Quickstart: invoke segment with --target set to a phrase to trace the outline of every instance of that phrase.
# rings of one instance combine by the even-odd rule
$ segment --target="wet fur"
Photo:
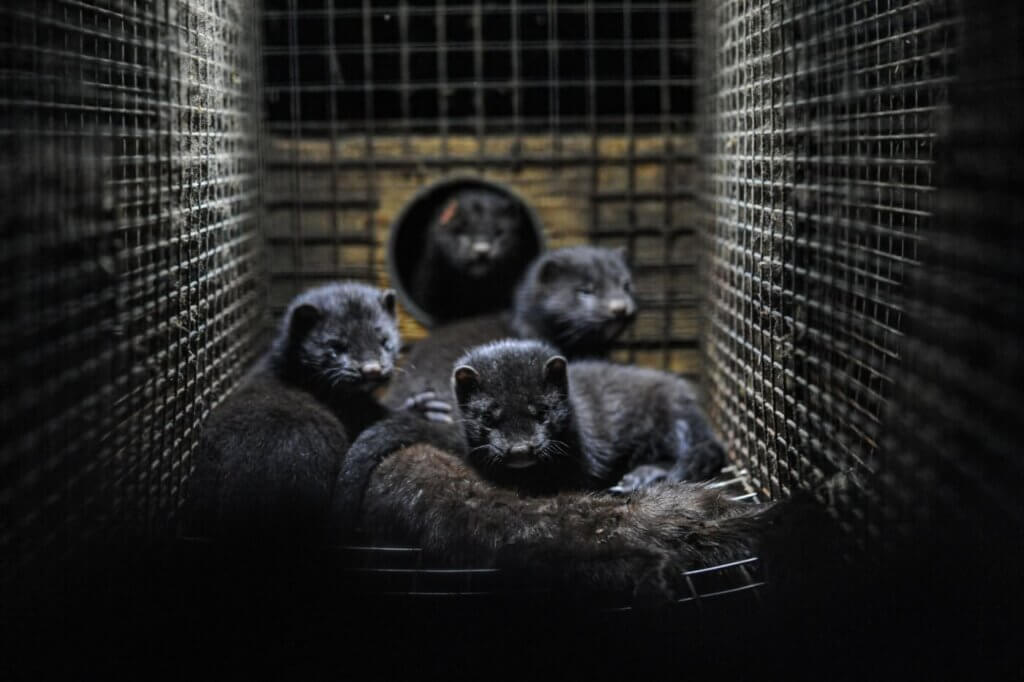
[[[467,440],[466,458],[487,480],[531,494],[545,494],[568,489],[602,489],[620,482],[623,476],[640,468],[654,470],[643,477],[634,472],[631,487],[640,487],[659,481],[705,480],[713,476],[724,464],[724,452],[713,435],[687,381],[664,372],[589,360],[566,364],[554,348],[540,342],[506,340],[477,347],[457,361],[454,377],[455,392]],[[511,468],[513,448],[530,447],[534,464],[524,468]]]
[[[440,321],[458,319],[502,309],[510,305],[515,281],[527,265],[522,253],[523,210],[512,198],[486,189],[463,189],[447,197],[440,203],[427,229],[424,254],[411,277],[414,297],[427,312]],[[473,251],[475,245],[486,245],[490,248],[484,256]]]
[[[288,308],[272,347],[237,389],[216,409],[204,426],[195,456],[195,470],[189,482],[185,517],[187,534],[246,541],[308,542],[320,538],[341,461],[352,440],[366,427],[391,413],[372,396],[372,390],[390,375],[399,341],[392,293],[352,282],[316,288],[299,296]],[[357,367],[370,360],[380,365],[381,376],[368,381],[362,377]]]
[[[454,566],[470,564],[496,565],[525,572],[533,580],[552,580],[572,590],[634,590],[653,587],[660,595],[673,596],[681,587],[683,569],[749,557],[767,520],[763,507],[732,502],[721,493],[698,484],[661,485],[625,497],[566,492],[550,497],[521,497],[513,491],[494,487],[457,457],[425,444],[402,449],[381,463],[370,478],[363,506],[363,528],[376,536],[397,536],[418,546],[430,556]]]

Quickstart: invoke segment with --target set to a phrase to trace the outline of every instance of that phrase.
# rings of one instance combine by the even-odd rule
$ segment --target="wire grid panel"
[[[279,312],[298,291],[322,281],[347,277],[387,285],[386,245],[389,225],[417,190],[442,178],[461,175],[482,176],[513,188],[537,211],[550,247],[586,242],[629,247],[641,310],[637,324],[622,342],[620,358],[688,372],[696,372],[695,181],[693,4],[688,2],[621,2],[593,1],[487,3],[480,0],[350,3],[333,0],[267,0],[264,17],[264,64],[267,122],[265,184],[273,309]],[[403,334],[411,341],[425,332],[404,315]]]
[[[991,526],[1012,527],[1018,541],[1024,521],[1020,491],[1024,485],[1024,465],[1020,456],[1024,378],[1020,334],[1024,311],[1021,274],[1024,270],[1024,184],[1019,169],[1024,140],[1024,121],[1022,117],[1024,66],[1019,40],[1024,27],[1024,11],[1018,3],[978,2],[965,9],[959,78],[951,91],[951,110],[945,136],[940,138],[940,188],[932,236],[922,247],[923,266],[908,284],[908,339],[890,414],[893,427],[887,438],[888,457],[881,478],[889,540],[900,542],[902,532],[937,533],[947,543],[952,521],[975,537]],[[1019,545],[999,548],[1000,559],[1014,557]],[[974,559],[954,555],[951,564]]]
[[[702,166],[708,312],[703,331],[714,419],[737,458],[749,464],[756,485],[774,498],[843,474],[851,482],[837,508],[848,527],[862,531],[873,523],[864,483],[879,467],[883,412],[900,356],[903,309],[898,295],[919,261],[918,244],[929,232],[929,200],[934,192],[934,144],[937,113],[943,112],[953,71],[957,20],[951,2],[871,0],[834,2],[736,0],[703,3],[700,21],[704,49]]]
[[[253,353],[253,320],[260,316],[262,296],[258,278],[256,92],[255,18],[249,2],[223,0],[194,2],[42,0],[32,3],[5,3],[0,10],[0,28],[7,67],[0,85],[0,144],[7,150],[0,175],[0,293],[3,311],[0,410],[3,472],[0,493],[0,551],[3,579],[40,565],[40,557],[64,556],[115,527],[148,534],[165,527],[178,502],[201,420],[234,383]]]

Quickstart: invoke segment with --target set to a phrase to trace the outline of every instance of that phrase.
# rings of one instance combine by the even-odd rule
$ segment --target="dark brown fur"
[[[724,453],[696,402],[692,387],[679,377],[664,372],[597,361],[566,362],[553,347],[536,341],[504,340],[476,347],[457,361],[453,382],[465,435],[467,460],[491,482],[531,494],[544,494],[573,489],[595,490],[615,485],[615,492],[625,492],[663,480],[670,482],[708,480],[724,465]]]
[[[503,309],[511,303],[514,284],[525,269],[532,254],[524,246],[523,207],[503,193],[485,189],[462,189],[445,198],[439,205],[429,226],[423,256],[414,271],[412,278],[414,299],[438,321],[453,320]]]
[[[474,317],[436,327],[427,338],[417,341],[406,356],[403,365],[404,372],[398,373],[388,388],[384,403],[394,407],[401,405],[409,397],[425,391],[432,391],[449,400],[451,393],[451,373],[456,360],[473,347],[498,339],[514,336],[508,314],[499,314]]]
[[[636,590],[644,586],[671,597],[681,586],[683,569],[749,557],[766,520],[765,507],[731,502],[719,492],[696,483],[658,486],[623,497],[582,493],[563,493],[547,498],[527,498],[489,484],[458,457],[426,445],[417,445],[396,452],[377,467],[367,487],[363,508],[363,527],[374,535],[399,536],[418,545],[431,557],[456,565],[475,564],[509,566],[523,570],[533,579],[545,579],[583,590]]]
[[[186,535],[216,536],[239,542],[307,544],[320,540],[343,457],[350,443],[368,426],[393,414],[374,397],[374,390],[390,378],[399,341],[393,293],[356,283],[336,283],[305,291],[290,304],[272,346],[236,391],[226,398],[205,423],[196,453],[194,473],[189,481],[184,518]],[[432,410],[429,402],[409,404],[419,420]]]
[[[339,466],[356,428],[347,428],[334,410],[307,391],[284,382],[263,367],[257,367],[205,425],[196,453],[195,470],[188,484],[188,498],[185,510],[185,531],[187,535],[217,537],[239,542],[293,539],[300,543],[318,540]],[[363,410],[354,415],[363,421]],[[367,409],[375,406],[368,401]]]

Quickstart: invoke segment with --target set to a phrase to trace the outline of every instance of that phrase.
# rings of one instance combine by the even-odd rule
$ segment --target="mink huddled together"
[[[693,388],[678,375],[601,360],[637,313],[625,252],[581,245],[543,253],[520,273],[510,310],[442,324],[414,346],[380,401],[372,394],[395,374],[398,339],[394,293],[352,283],[331,285],[302,294],[290,305],[272,348],[243,385],[218,408],[205,429],[192,482],[188,517],[194,530],[235,538],[260,536],[337,540],[355,529],[405,538],[441,560],[517,564],[586,589],[631,589],[652,581],[669,595],[683,568],[747,556],[755,543],[763,508],[734,502],[703,483],[724,465],[724,451],[700,408]],[[421,268],[413,278],[419,300],[445,300],[447,318],[460,299],[452,284],[481,277],[480,269],[504,269],[502,258],[515,258],[515,211],[475,196],[455,196],[443,206],[428,233],[427,255],[452,252],[454,220],[462,233],[473,233],[473,215],[489,216],[488,205],[500,214],[502,239],[511,249],[489,249],[486,264],[473,257],[446,259],[445,277],[431,277]]]

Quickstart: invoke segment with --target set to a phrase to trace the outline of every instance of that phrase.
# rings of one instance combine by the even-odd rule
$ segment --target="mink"
[[[491,565],[518,570],[536,582],[548,580],[571,589],[629,591],[653,588],[654,594],[670,598],[683,589],[683,570],[746,558],[758,549],[759,538],[772,520],[771,506],[737,502],[705,484],[660,484],[622,497],[567,491],[548,497],[525,497],[512,490],[495,487],[459,457],[424,443],[397,451],[381,463],[371,475],[362,506],[361,527],[373,537],[399,537],[420,547],[427,555],[454,565]]]
[[[261,358],[240,385],[211,415],[201,434],[186,502],[185,525],[187,534],[230,539],[311,543],[320,538],[338,471],[348,446],[366,427],[394,413],[372,395],[393,375],[399,343],[394,292],[346,281],[309,290],[291,302],[268,352]],[[428,395],[417,396],[406,405],[422,413],[421,419],[447,419],[448,405]]]
[[[510,304],[515,281],[527,266],[528,256],[524,253],[522,207],[510,197],[492,190],[474,188],[456,191],[441,202],[427,228],[423,257],[419,260],[411,276],[413,297],[436,321],[458,319],[502,309]]]
[[[516,290],[515,303],[511,318],[512,337],[545,340],[570,358],[604,357],[613,343],[635,318],[637,307],[633,297],[632,276],[625,259],[625,250],[586,246],[575,246],[552,251],[532,262]]]
[[[454,322],[434,329],[429,337],[416,343],[406,358],[405,373],[395,379],[386,399],[389,405],[400,404],[410,396],[429,389],[445,396],[450,393],[451,370],[455,362],[467,349],[491,341],[512,337],[540,339],[552,344],[569,358],[600,357],[607,353],[616,339],[635,317],[637,307],[632,294],[632,281],[623,250],[588,246],[575,246],[549,251],[536,258],[517,285],[514,308],[503,313]]]
[[[474,348],[457,361],[452,381],[466,439],[465,458],[486,480],[530,494],[549,494],[565,490],[597,490],[611,486],[620,493],[661,481],[692,481],[710,478],[724,465],[724,452],[697,403],[693,389],[684,379],[668,373],[593,360],[570,363],[553,347],[538,341],[504,340]]]

